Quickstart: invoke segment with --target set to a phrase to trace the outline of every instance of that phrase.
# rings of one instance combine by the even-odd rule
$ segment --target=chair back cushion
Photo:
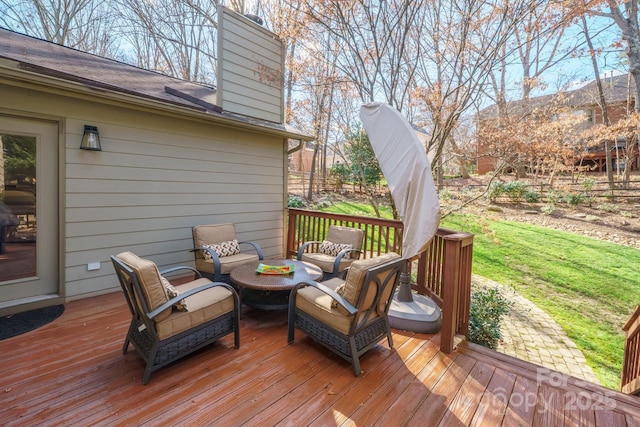
[[[334,225],[335,226],[330,226],[327,235],[326,240],[333,243],[346,244],[350,244],[355,249],[360,250],[362,245],[363,236],[364,234],[362,230],[354,228]]]
[[[393,252],[391,252],[379,256],[361,260],[354,261],[348,271],[344,285],[340,293],[348,302],[357,307],[361,292],[364,285],[364,279],[368,271],[372,268],[400,258],[400,255]]]
[[[194,243],[197,248],[205,244],[216,244],[236,240],[236,232],[235,225],[231,223],[224,224],[202,225],[193,227],[192,231]]]
[[[131,268],[135,273],[143,295],[137,295],[137,298],[143,297],[150,312],[169,300],[158,269],[155,263],[149,260],[143,259],[130,252],[124,252],[117,255],[117,258]],[[153,320],[159,322],[167,318],[171,313],[171,308],[168,308],[156,316]],[[143,308],[139,305],[140,312],[143,312]]]

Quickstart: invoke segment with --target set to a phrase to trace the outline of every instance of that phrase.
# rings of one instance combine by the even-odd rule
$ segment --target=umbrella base
[[[396,329],[428,334],[433,334],[440,331],[442,319],[440,309],[433,300],[423,295],[416,294],[412,295],[412,301],[407,302],[398,300],[398,292],[396,292],[389,308],[388,316],[391,327]]]

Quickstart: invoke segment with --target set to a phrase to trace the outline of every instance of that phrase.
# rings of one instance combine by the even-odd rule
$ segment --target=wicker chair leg
[[[124,342],[122,350],[122,353],[125,354],[127,353],[130,341],[129,342],[129,337],[128,334]]]
[[[295,302],[297,294],[294,289],[290,295],[289,299],[288,316],[288,343],[290,344],[294,342],[295,336],[295,329],[296,313]]]
[[[152,362],[150,361],[149,361],[144,372],[142,383],[144,385],[148,384],[150,378],[152,366]]]
[[[233,317],[234,327],[234,342],[237,349],[240,347],[240,313],[241,301],[237,293],[234,293],[233,297],[235,302],[234,307]]]
[[[356,346],[355,337],[349,337],[349,342],[350,354],[354,371],[354,373],[356,377],[360,375],[361,371],[358,352]]]
[[[289,314],[288,327],[288,343],[291,344],[294,342],[295,336],[295,314],[293,315]]]

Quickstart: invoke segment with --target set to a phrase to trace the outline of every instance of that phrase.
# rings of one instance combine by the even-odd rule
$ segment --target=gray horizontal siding
[[[178,121],[160,118],[149,126],[147,114],[142,114],[141,120],[149,129],[138,126],[134,116],[123,123],[91,122],[99,127],[103,152],[83,152],[77,148],[81,135],[77,132],[87,120],[69,119],[65,157],[65,244],[66,248],[65,267],[67,297],[74,298],[115,290],[119,287],[109,260],[110,255],[128,250],[153,260],[162,268],[183,264],[193,265],[191,229],[194,225],[231,222],[236,224],[239,240],[255,240],[261,245],[268,257],[282,257],[284,190],[284,145],[281,138],[195,123],[186,127]],[[101,262],[101,270],[86,271],[89,262]],[[104,116],[109,117],[111,109],[106,109]]]
[[[283,123],[283,54],[281,41],[273,34],[248,22],[246,18],[220,7],[219,12],[218,84],[218,103],[225,110],[278,123]]]

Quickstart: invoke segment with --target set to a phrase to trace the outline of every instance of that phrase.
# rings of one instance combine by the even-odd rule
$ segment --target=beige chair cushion
[[[202,291],[186,298],[185,299],[189,311],[172,311],[169,316],[156,324],[157,333],[160,340],[166,339],[205,322],[216,318],[223,314],[233,311],[234,307],[234,301],[232,293],[226,287],[218,286],[213,288]],[[201,278],[175,287],[181,293],[211,283],[209,279]]]
[[[333,271],[334,263],[336,258],[332,256],[320,253],[303,253],[301,259],[303,261],[309,262],[321,268],[325,272],[332,273]],[[354,259],[347,259],[346,257],[341,260],[338,270],[340,273],[350,266]]]
[[[345,334],[348,334],[353,317],[352,315],[345,314],[332,304],[333,298],[319,290],[310,286],[299,288],[297,292],[296,303],[296,307],[322,322]],[[321,283],[335,291],[344,281],[338,278],[333,278]]]
[[[117,257],[134,271],[138,278],[143,293],[143,297],[150,311],[154,310],[169,300],[168,296],[161,280],[161,277],[156,264],[149,260],[143,259],[130,252],[124,252],[117,255]],[[153,320],[159,322],[167,318],[172,312],[170,307],[157,315]],[[142,308],[139,304],[139,308],[142,312]]]
[[[334,243],[349,244],[355,249],[361,249],[362,242],[364,234],[362,230],[353,228],[334,225],[335,226],[330,226],[327,234],[326,239],[327,240]]]
[[[341,295],[350,303],[355,306],[356,306],[364,285],[364,279],[367,272],[372,268],[400,258],[400,255],[392,252],[375,257],[356,261],[352,263],[346,277],[344,288]]]
[[[252,261],[259,261],[259,257],[257,254],[245,253],[238,254],[219,258],[221,269],[221,274],[228,274],[235,268]],[[202,258],[196,258],[196,270],[203,271],[209,273],[214,273],[214,264],[212,259],[206,260]]]
[[[231,223],[225,224],[201,225],[192,228],[193,238],[196,247],[199,247],[205,244],[213,244],[235,240],[237,239],[235,225]]]

